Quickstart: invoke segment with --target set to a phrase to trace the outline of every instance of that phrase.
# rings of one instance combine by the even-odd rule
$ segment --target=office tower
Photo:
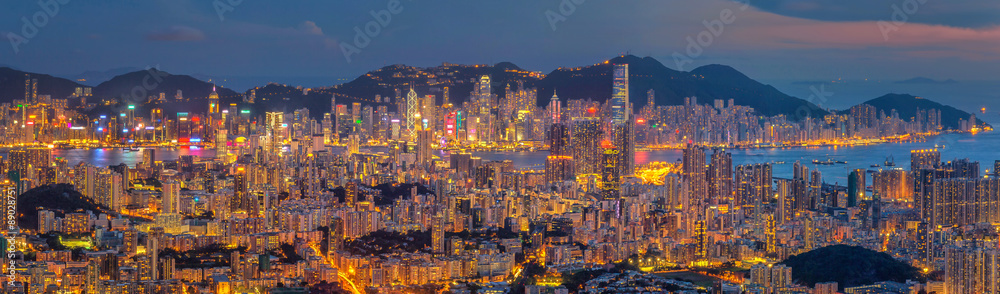
[[[102,282],[100,275],[99,267],[96,260],[92,260],[88,262],[86,267],[85,272],[86,277],[84,283],[84,293],[90,294],[91,293],[100,293],[103,291]]]
[[[624,124],[629,118],[630,113],[629,88],[629,71],[628,64],[615,64],[613,71],[613,91],[611,101],[610,100],[612,111],[612,121],[616,124]]]
[[[993,175],[996,176],[1000,176],[1000,160],[995,160],[993,170]]]
[[[601,195],[603,200],[616,200],[620,198],[620,178],[621,176],[619,167],[620,151],[608,142],[604,142],[602,145],[604,151],[603,154],[601,178]]]
[[[980,169],[979,162],[975,161],[971,161],[967,159],[958,159],[945,163],[941,167],[951,173],[949,177],[956,178],[976,178],[980,177]]]
[[[432,154],[433,130],[422,130],[422,127],[418,126],[417,129],[417,163],[424,165],[431,163],[432,159]]]
[[[546,181],[550,183],[573,179],[575,177],[573,157],[574,151],[571,144],[569,128],[566,124],[556,123],[550,127],[549,136],[550,154],[546,160]]]
[[[945,249],[945,281],[947,293],[1000,293],[1000,256],[1000,251],[993,244],[962,244],[950,246]]]
[[[24,90],[25,95],[24,97],[25,101],[32,101],[31,97],[32,89],[32,79],[31,79],[29,74],[25,74],[25,92]]]
[[[487,75],[483,75],[480,80],[477,86],[478,94],[477,92],[478,99],[476,103],[479,107],[477,117],[480,119],[478,128],[475,130],[479,133],[477,135],[479,140],[487,142],[491,142],[495,140],[494,135],[493,100],[493,94],[491,88],[491,78]]]
[[[345,202],[347,207],[354,207],[358,199],[358,182],[352,180],[347,182],[344,186],[345,192]]]
[[[811,172],[809,184],[809,196],[811,199],[811,208],[815,209],[821,205],[819,204],[826,203],[823,198],[822,187],[822,173],[817,169]]]
[[[162,191],[161,198],[162,202],[161,213],[179,213],[180,189],[180,184],[173,180],[168,180],[163,183],[162,187]]]
[[[217,157],[224,158],[228,151],[228,130],[224,129],[220,129],[216,131],[214,143],[215,144]]]
[[[440,213],[432,217],[431,239],[432,251],[435,253],[445,253],[445,246],[444,229],[445,223],[444,218]]]
[[[588,174],[599,174],[599,166],[601,159],[600,143],[603,136],[600,125],[600,121],[596,118],[575,118],[572,133],[573,158],[576,164],[575,171],[577,175]]]
[[[765,287],[766,288],[765,293],[777,293],[781,289],[790,286],[792,283],[792,268],[782,264],[768,265],[762,263],[751,266],[750,273],[750,283]]]
[[[569,180],[573,180],[575,175],[574,171],[575,165],[571,156],[561,155],[559,156],[551,155],[546,158],[545,167],[545,181],[549,183],[554,183]]]
[[[753,207],[757,203],[763,203],[768,201],[772,195],[772,166],[769,164],[754,164],[750,165],[741,165],[736,167],[735,177],[734,182],[736,186],[736,204],[743,206],[749,206]]]
[[[850,108],[850,114],[855,126],[859,129],[866,128],[873,128],[877,126],[878,120],[877,114],[878,112],[877,108],[871,105],[867,104],[861,104]]]
[[[550,113],[551,119],[551,123],[555,124],[561,122],[561,102],[558,97],[555,89],[552,97],[551,97],[548,109]]]
[[[37,103],[38,101],[38,79],[31,79],[31,95],[30,100],[27,100],[31,103]]]
[[[481,109],[480,112],[483,113],[487,112],[490,109],[492,109],[492,101],[491,82],[491,78],[487,75],[483,75],[480,79],[478,86],[479,101]]]
[[[734,204],[733,201],[733,178],[732,155],[722,149],[716,149],[711,156],[711,161],[708,172],[707,177],[709,185],[709,197],[716,201]]]
[[[234,186],[233,197],[230,204],[232,213],[233,212],[243,211],[249,214],[254,210],[249,191],[249,184],[247,180],[247,172],[245,167],[240,166],[235,173],[233,183]]]
[[[915,171],[922,168],[934,168],[938,166],[941,161],[940,156],[940,152],[935,149],[923,149],[919,150],[911,150],[911,165],[910,170]]]
[[[854,169],[850,174],[848,178],[848,190],[847,207],[853,207],[857,206],[858,200],[865,200],[866,175],[864,169]]]
[[[143,149],[142,154],[143,157],[142,164],[145,168],[152,168],[152,167],[155,163],[155,149],[149,148],[145,148],[147,149]]]
[[[208,97],[209,111],[210,116],[214,114],[218,114],[221,113],[220,108],[219,94],[216,92],[216,88],[213,84],[212,92],[211,92]]]
[[[163,228],[153,228],[147,233],[146,240],[146,253],[148,257],[150,276],[149,274],[150,280],[159,280],[158,270],[159,256],[160,251],[163,247],[160,241],[163,234]]]
[[[573,147],[571,143],[570,129],[568,125],[560,123],[555,123],[549,129],[549,136],[548,141],[550,148],[550,155],[555,156],[572,156],[573,152]]]
[[[22,179],[27,178],[30,167],[30,164],[27,150],[19,148],[8,151],[7,160],[9,174],[8,177],[12,179],[10,180],[17,181],[16,179]]]
[[[453,103],[450,99],[450,88],[448,87],[443,87],[443,96],[442,98],[443,104],[448,104]]]
[[[933,252],[931,248],[933,244],[932,238],[929,238],[928,234],[930,233],[927,222],[922,221],[917,224],[915,231],[915,244],[917,256],[915,265],[919,267],[931,267],[930,261],[932,260]]]
[[[961,226],[979,223],[1000,223],[1000,178],[951,178],[949,179],[934,179],[931,195],[928,200],[928,210],[924,212],[932,228],[954,226]]]
[[[707,259],[708,253],[706,233],[706,222],[703,220],[699,220],[695,222],[695,230],[694,234],[696,242],[695,257],[699,261]]]
[[[706,155],[704,147],[689,144],[683,151],[682,176],[688,187],[687,194],[690,201],[684,205],[689,205],[689,209],[698,209],[698,215],[702,214],[699,208],[708,197],[708,185],[706,177]]]
[[[334,216],[330,223],[329,230],[328,242],[328,247],[329,252],[334,252],[338,251],[343,250],[344,246],[345,230],[345,226],[344,221],[341,217]]]
[[[415,131],[415,127],[419,118],[418,116],[419,108],[419,98],[417,94],[411,86],[409,93],[407,93],[406,102],[405,117],[406,127],[409,132]]]
[[[613,127],[613,143],[621,152],[621,158],[618,169],[621,175],[626,176],[634,174],[635,164],[635,145],[634,120],[629,120],[622,124],[615,124]]]
[[[783,179],[778,179],[776,182],[776,192],[778,200],[775,209],[775,218],[778,224],[784,224],[791,221],[794,217],[795,203],[795,199],[793,191],[793,187],[795,180]]]
[[[910,202],[914,201],[913,196],[913,182],[911,177],[911,173],[901,169],[894,169],[879,171],[872,174],[873,191],[879,195],[883,199],[890,201],[903,201]]]
[[[651,107],[655,107],[656,106],[655,95],[655,90],[653,89],[649,89],[647,92],[647,105]]]

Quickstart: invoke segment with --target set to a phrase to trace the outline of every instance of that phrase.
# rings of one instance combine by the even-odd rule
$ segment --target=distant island
[[[949,79],[940,81],[924,77],[916,77],[910,79],[894,82],[897,84],[955,84],[960,82],[953,79]]]

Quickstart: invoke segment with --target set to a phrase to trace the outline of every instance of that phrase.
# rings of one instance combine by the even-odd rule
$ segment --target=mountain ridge
[[[258,102],[253,107],[256,112],[301,109],[332,109],[330,98],[335,98],[338,104],[360,103],[373,106],[384,105],[394,110],[396,90],[404,97],[411,86],[420,96],[435,95],[439,104],[447,103],[460,104],[468,100],[480,76],[490,75],[492,92],[503,98],[508,85],[515,90],[519,82],[527,89],[537,88],[536,105],[545,106],[555,90],[562,99],[591,99],[605,103],[611,96],[613,68],[615,64],[629,64],[630,102],[638,108],[648,103],[647,90],[653,90],[655,103],[659,105],[682,105],[686,97],[697,97],[698,104],[711,104],[714,99],[732,100],[735,104],[754,108],[759,114],[767,116],[784,115],[793,120],[802,119],[801,109],[809,109],[808,116],[821,117],[835,110],[824,109],[806,100],[785,94],[773,86],[756,81],[733,67],[719,64],[704,65],[688,72],[671,69],[654,58],[622,55],[590,65],[570,68],[560,67],[546,74],[525,70],[511,62],[500,62],[493,65],[467,65],[443,63],[433,67],[416,67],[403,64],[393,64],[376,69],[347,82],[331,86],[308,88],[272,83],[237,92],[227,88],[217,87],[222,103],[238,103],[254,89]],[[176,75],[154,69],[129,72],[116,76],[93,87],[94,97],[133,103],[143,102],[146,97],[133,97],[135,93],[156,97],[161,91],[171,100],[178,89],[192,99],[205,99],[213,84],[189,75]],[[28,73],[40,77],[39,92],[58,98],[72,94],[74,87],[88,87],[72,80],[42,74]],[[23,90],[15,86],[23,82],[23,72],[8,68],[0,68],[0,83],[14,87],[0,87],[0,103],[23,97]],[[967,116],[972,114],[934,102],[925,107],[939,107],[951,114],[943,118]],[[899,111],[902,118],[911,111],[907,105],[901,103]],[[142,87],[144,79],[158,80],[155,87]],[[888,112],[893,103],[884,103],[875,106]],[[448,101],[443,100],[445,86],[449,89]],[[319,117],[325,111],[316,111],[312,116]],[[376,95],[387,98],[375,102]],[[195,107],[192,111],[198,111],[203,107]],[[946,125],[955,127],[949,120]]]

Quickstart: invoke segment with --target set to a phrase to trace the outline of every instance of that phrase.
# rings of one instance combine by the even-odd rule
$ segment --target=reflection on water
[[[979,162],[983,170],[992,169],[994,161],[1000,159],[1000,152],[996,149],[1000,144],[1000,134],[992,132],[974,135],[968,134],[948,134],[933,138],[925,142],[899,143],[846,147],[812,147],[730,150],[733,154],[733,164],[737,165],[770,162],[775,164],[774,173],[775,177],[791,177],[793,163],[798,160],[812,169],[818,168],[823,174],[823,179],[830,183],[838,182],[842,184],[846,183],[846,178],[852,169],[869,169],[872,164],[883,164],[887,156],[893,156],[897,168],[908,168],[910,150],[934,148],[936,144],[947,146],[941,150],[943,160],[966,158]],[[123,163],[133,166],[142,160],[142,151],[125,151],[116,148],[100,149],[53,150],[53,156],[67,159],[71,166],[83,161],[99,166],[117,165]],[[473,154],[486,160],[511,160],[516,167],[542,169],[548,152],[544,151],[534,152],[476,152]],[[183,155],[194,155],[202,157],[215,157],[215,150],[192,147],[175,149],[165,148],[153,148],[156,153],[156,160],[163,161],[174,160]],[[641,164],[655,161],[666,162],[676,162],[682,158],[682,150],[636,151],[636,163]],[[829,159],[848,162],[846,164],[824,165],[811,164],[813,160],[824,161]],[[386,148],[382,147],[362,148],[366,152],[385,152]],[[444,160],[448,160],[448,152],[440,151],[435,154]],[[337,148],[334,152],[340,152],[343,148]]]
[[[822,173],[824,180],[830,183],[846,184],[846,178],[852,169],[877,169],[870,166],[876,164],[883,165],[887,157],[892,156],[895,162],[895,167],[909,169],[909,154],[911,150],[933,148],[937,145],[945,145],[940,150],[944,161],[962,158],[978,161],[983,169],[992,169],[995,160],[1000,160],[1000,152],[996,149],[1000,144],[1000,132],[972,134],[947,134],[929,139],[925,142],[892,143],[873,145],[841,147],[811,147],[752,149],[733,149],[728,151],[733,153],[733,165],[760,163],[774,163],[774,176],[790,178],[792,174],[792,166],[795,161],[799,161],[811,169],[819,169]],[[535,152],[502,153],[492,152],[478,152],[473,154],[487,160],[512,160],[517,168],[526,168],[534,165],[543,164],[548,153],[543,151]],[[665,162],[678,162],[682,157],[682,150],[636,151],[636,164],[643,164],[654,161]],[[813,160],[824,161],[828,159],[848,162],[845,164],[821,165],[812,164]]]
[[[142,161],[142,155],[143,151],[128,151],[117,148],[105,148],[101,149],[56,149],[52,152],[54,157],[62,158],[66,159],[69,165],[75,165],[80,162],[88,162],[97,166],[103,166],[118,165],[122,163],[132,166]],[[193,155],[201,157],[215,157],[215,150],[195,147],[175,148],[142,148],[142,150],[149,149],[155,150],[155,160],[160,161],[166,161],[175,160],[184,155]]]

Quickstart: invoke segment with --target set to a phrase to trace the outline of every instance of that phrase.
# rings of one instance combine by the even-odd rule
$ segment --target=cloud
[[[323,35],[323,32],[321,28],[317,26],[315,22],[311,21],[305,21],[299,25],[299,29],[309,34],[319,35]]]
[[[748,0],[750,5],[765,11],[786,16],[815,20],[832,21],[869,21],[890,20],[896,11],[905,9],[911,12],[908,20],[917,23],[968,28],[985,28],[1000,25],[1000,1],[966,0],[949,0],[945,1],[937,0]]]
[[[169,28],[155,31],[149,33],[145,36],[147,40],[160,41],[197,41],[204,40],[206,37],[204,33],[200,30],[195,28],[184,26],[176,25]]]

